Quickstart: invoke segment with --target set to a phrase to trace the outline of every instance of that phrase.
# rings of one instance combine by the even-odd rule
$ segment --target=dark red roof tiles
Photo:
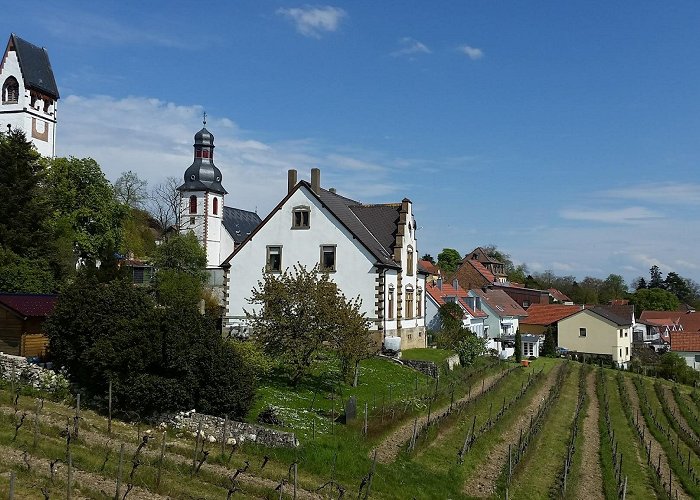
[[[575,305],[553,304],[533,304],[527,309],[528,317],[521,322],[526,324],[547,326],[557,322],[581,310],[581,306]]]
[[[19,315],[27,317],[44,317],[50,314],[55,307],[57,299],[56,295],[20,294],[0,294],[0,303],[13,311]]]

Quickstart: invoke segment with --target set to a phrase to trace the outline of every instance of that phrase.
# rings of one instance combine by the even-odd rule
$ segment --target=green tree
[[[54,312],[46,324],[52,355],[57,366],[66,366],[71,380],[78,385],[86,396],[97,403],[104,402],[108,384],[112,380],[115,409],[135,411],[143,418],[162,412],[194,408],[205,413],[222,414],[243,418],[252,403],[257,379],[253,369],[233,346],[224,341],[211,318],[201,315],[194,306],[180,308],[176,313],[157,305],[146,289],[134,286],[122,279],[100,284],[94,277],[82,273],[61,293]]]
[[[121,241],[121,233],[122,221],[126,213],[126,208],[117,201],[112,187],[105,177],[99,165],[91,158],[82,159],[72,157],[51,159],[46,181],[48,201],[52,209],[51,224],[54,229],[65,228],[69,231],[68,235],[77,256],[89,262],[94,262],[117,250]]]
[[[650,279],[648,284],[648,288],[659,288],[664,289],[664,282],[662,273],[658,265],[653,265],[650,269]]]
[[[341,364],[341,375],[346,382],[350,382],[353,387],[357,386],[359,375],[359,365],[361,360],[369,358],[377,354],[378,350],[376,343],[372,339],[369,332],[369,323],[361,309],[361,302],[359,298],[352,300],[347,300],[344,296],[340,296],[337,301],[336,312],[336,327],[330,331],[330,345],[339,356]]]
[[[114,186],[114,190],[116,198],[119,202],[128,207],[137,209],[142,207],[147,197],[147,181],[140,179],[137,173],[130,170],[126,172],[123,172],[115,182]]]
[[[139,209],[132,208],[128,208],[128,211],[122,222],[122,241],[120,249],[120,253],[137,257],[147,257],[152,255],[156,249],[155,235],[154,230],[151,224],[152,220],[149,213]]]
[[[463,326],[462,322],[464,315],[463,309],[456,302],[447,302],[438,308],[438,313],[440,320],[440,330],[436,337],[436,342],[439,347],[445,349],[456,349],[457,345],[463,334],[462,330]]]
[[[610,274],[602,283],[599,295],[600,303],[606,304],[612,300],[625,298],[628,291],[628,288],[623,277],[620,275],[614,274]]]
[[[646,280],[642,277],[638,277],[633,281],[632,286],[635,290],[638,290],[647,288],[647,284]]]
[[[281,274],[264,273],[262,279],[252,291],[248,301],[254,308],[246,313],[252,324],[255,339],[269,356],[282,362],[289,371],[292,384],[296,385],[309,370],[326,342],[337,348],[347,372],[366,352],[365,347],[369,339],[366,320],[359,312],[359,303],[355,301],[348,302],[327,273],[318,273],[318,266],[309,271],[303,265],[297,265]],[[347,344],[343,344],[342,335],[350,335]]]
[[[202,297],[204,284],[208,277],[206,269],[206,254],[192,231],[182,235],[178,234],[174,235],[157,247],[153,255],[153,264],[156,270],[154,282],[159,304],[174,306],[181,304],[197,304]]]
[[[462,260],[461,254],[457,250],[450,248],[444,248],[438,255],[437,265],[441,268],[440,269],[447,273],[455,272]]]
[[[557,340],[557,329],[556,325],[549,325],[545,331],[545,336],[543,346],[540,352],[542,356],[552,357],[556,356]]]
[[[682,303],[690,303],[694,298],[694,294],[691,285],[691,281],[684,278],[674,272],[669,272],[664,281],[664,289],[674,294]]]
[[[690,385],[693,385],[700,380],[700,373],[689,366],[681,356],[673,352],[669,352],[662,355],[659,366],[659,375],[664,378],[677,382]]]
[[[646,289],[641,289],[630,295],[630,302],[635,305],[637,311],[652,310],[660,310],[673,311],[679,309],[680,302],[674,294],[665,290],[658,288],[650,288]]]
[[[421,258],[421,260],[424,260],[429,262],[433,264],[435,264],[435,261],[432,255],[425,253]]]
[[[456,349],[458,355],[462,366],[467,366],[472,364],[478,357],[483,355],[486,353],[487,339],[482,338],[464,328],[462,337],[457,344]]]
[[[517,363],[520,363],[522,360],[522,336],[519,329],[517,331],[516,329],[515,340],[515,358]]]

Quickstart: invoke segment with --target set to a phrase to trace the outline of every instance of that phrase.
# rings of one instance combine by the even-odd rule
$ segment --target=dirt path
[[[481,466],[467,481],[464,486],[463,492],[472,497],[488,498],[492,496],[495,492],[496,483],[508,455],[508,447],[517,440],[521,429],[528,423],[531,417],[535,415],[540,405],[545,400],[550,389],[553,386],[556,374],[563,368],[563,364],[550,371],[527,406],[520,414],[515,422],[498,437],[498,442],[491,450]]]
[[[80,428],[80,440],[93,446],[102,447],[106,451],[108,446],[112,451],[112,457],[118,455],[120,440],[111,440],[107,435]],[[254,475],[252,474],[257,468],[257,464],[251,464],[250,471],[237,475],[237,480],[243,485],[248,485],[258,488],[273,490],[279,485],[278,481]],[[59,414],[43,414],[39,416],[41,423],[60,429],[65,428],[65,422]],[[224,477],[229,477],[235,472],[235,468],[231,469],[220,465],[205,463],[201,466],[203,471],[207,470]],[[155,459],[159,458],[160,452],[158,448],[160,437],[154,435],[155,441],[141,450],[142,455]],[[177,463],[191,465],[192,459],[176,453],[166,452],[165,459]],[[297,497],[301,499],[321,499],[322,495],[297,487]],[[131,442],[125,444],[125,455],[132,453],[136,448],[136,434],[130,436],[118,435],[122,437],[133,438]],[[13,408],[0,407],[0,412],[7,414],[14,414]],[[148,498],[164,498],[156,495]],[[175,443],[182,447],[185,443]],[[289,490],[290,486],[286,486],[285,492]],[[101,451],[95,451],[98,456]],[[98,477],[96,474],[86,473]],[[188,442],[186,446],[192,445]]]
[[[595,370],[591,370],[587,377],[586,388],[586,393],[589,403],[583,423],[583,433],[584,437],[581,455],[580,477],[578,481],[578,490],[576,498],[586,498],[590,500],[603,500],[604,496],[602,488],[603,480],[599,457],[600,441],[599,418],[600,407],[595,388],[596,381],[595,376]]]
[[[405,449],[406,444],[412,438],[414,425],[414,421],[409,421],[395,430],[382,441],[376,448],[377,454],[377,461],[381,463],[388,464],[394,461],[402,449]],[[484,378],[481,387],[460,399],[455,402],[457,405],[465,403],[475,398],[490,388],[499,378],[504,372],[500,371]],[[435,411],[431,411],[431,419],[441,417],[449,412],[450,406],[449,404]],[[418,429],[422,428],[427,422],[427,415],[418,418],[417,425]],[[373,456],[373,451],[370,451],[370,457]]]
[[[670,408],[679,424],[685,431],[689,436],[696,436],[693,430],[688,423],[680,409],[676,401],[672,392],[668,387],[664,386],[663,389],[663,394]]]
[[[80,494],[81,487],[87,490],[104,493],[109,496],[114,494],[116,487],[115,480],[107,479],[97,474],[86,472],[74,467],[72,470],[74,498],[91,498]],[[28,454],[27,459],[31,467],[32,473],[46,479],[50,478],[50,460]],[[26,466],[22,451],[6,446],[0,446],[0,454],[3,463]],[[166,499],[166,497],[156,494],[135,486],[129,493],[129,498],[148,500]],[[67,466],[62,462],[55,474],[57,479],[67,482]],[[126,476],[121,489],[123,494],[126,490]],[[41,496],[40,490],[37,485],[37,499]]]
[[[658,457],[661,456],[661,477],[668,481],[669,475],[671,471],[671,484],[673,489],[677,491],[677,498],[690,500],[691,497],[686,494],[680,482],[675,474],[671,469],[666,455],[662,447],[650,432],[642,415],[639,398],[635,386],[630,377],[625,376],[624,381],[630,401],[633,415],[639,414],[639,424],[644,430],[645,439],[647,443],[651,442],[651,457],[658,465]]]

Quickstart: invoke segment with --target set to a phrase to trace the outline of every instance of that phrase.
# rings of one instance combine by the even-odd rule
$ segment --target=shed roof
[[[18,315],[25,317],[44,317],[50,314],[55,307],[57,300],[57,295],[51,294],[8,294],[2,293],[0,296],[0,303]]]

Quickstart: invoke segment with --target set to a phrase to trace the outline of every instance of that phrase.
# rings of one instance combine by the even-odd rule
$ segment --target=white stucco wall
[[[181,224],[180,229],[181,233],[193,232],[202,246],[206,249],[208,268],[218,267],[222,261],[221,239],[222,233],[226,233],[222,226],[224,196],[219,194],[207,191],[182,191],[180,195]],[[190,196],[197,196],[197,213],[190,213]],[[213,202],[214,198],[218,199],[218,214],[213,214]],[[206,230],[206,243],[205,240],[205,228]],[[229,252],[224,258],[229,256]]]
[[[55,140],[57,109],[57,102],[53,101],[45,113],[43,99],[37,99],[33,107],[31,105],[30,90],[25,87],[16,52],[10,51],[2,66],[2,72],[0,72],[0,90],[9,76],[14,76],[19,84],[19,95],[17,104],[0,104],[0,126],[4,133],[7,129],[7,125],[24,130],[28,138],[32,142],[42,156],[55,157]],[[42,139],[45,134],[46,140]],[[22,111],[17,113],[11,111]]]
[[[256,287],[266,266],[267,246],[282,246],[282,269],[290,269],[299,262],[309,269],[319,263],[321,245],[336,245],[336,272],[329,273],[331,278],[348,298],[360,297],[362,301],[362,310],[371,321],[376,321],[375,298],[376,271],[373,257],[322,205],[303,185],[272,216],[230,261],[227,322],[233,324],[245,319],[245,311],[254,309],[246,300],[251,294],[251,290]],[[309,229],[292,229],[292,208],[303,204],[310,208]]]

